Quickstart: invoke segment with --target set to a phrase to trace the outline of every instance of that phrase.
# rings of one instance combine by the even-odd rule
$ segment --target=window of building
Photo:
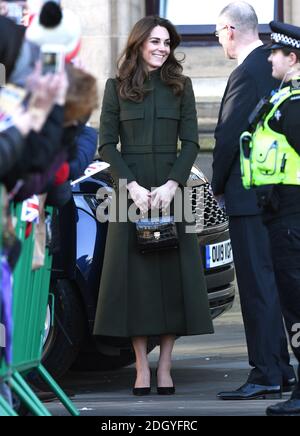
[[[215,24],[219,14],[224,7],[231,1],[227,0],[211,0],[207,3],[203,0],[146,0],[146,4],[147,14],[158,14],[163,17],[170,19],[177,27],[180,33],[185,41],[210,40],[214,40]],[[248,0],[249,3],[252,4],[257,12],[260,24],[260,32],[267,35],[270,31],[268,24],[272,19],[283,20],[283,0]]]

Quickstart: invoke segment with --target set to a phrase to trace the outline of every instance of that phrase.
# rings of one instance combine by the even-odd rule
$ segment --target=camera
[[[42,74],[45,75],[50,73],[53,74],[61,72],[64,70],[65,62],[65,47],[62,45],[46,44],[41,47],[41,50]]]

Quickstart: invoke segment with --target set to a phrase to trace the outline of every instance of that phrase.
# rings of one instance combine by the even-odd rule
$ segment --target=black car
[[[75,185],[73,189],[73,200],[60,213],[59,219],[54,218],[53,239],[60,239],[59,248],[54,256],[51,291],[45,328],[45,338],[43,360],[44,365],[56,378],[60,378],[72,367],[79,370],[98,370],[116,369],[134,363],[133,351],[129,340],[106,337],[94,337],[92,333],[93,329],[107,233],[107,224],[100,223],[96,217],[98,208],[102,201],[97,198],[99,188],[107,189],[108,197],[113,187],[113,181],[108,170],[99,173]],[[235,295],[234,279],[235,275],[228,226],[228,220],[225,213],[219,206],[213,196],[210,185],[196,163],[192,170],[189,183],[191,189],[190,194],[197,225],[197,232],[205,270],[211,312],[214,319],[221,315],[232,307]],[[158,344],[156,337],[149,340],[149,352]]]

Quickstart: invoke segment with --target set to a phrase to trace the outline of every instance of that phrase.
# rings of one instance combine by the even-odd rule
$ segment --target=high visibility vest
[[[300,156],[296,151],[289,143],[284,135],[275,131],[270,128],[269,123],[284,102],[296,95],[300,95],[300,89],[293,89],[289,86],[279,91],[271,98],[272,108],[263,118],[258,124],[254,133],[244,132],[241,137],[240,141],[241,155],[241,168],[243,185],[247,189],[257,186],[274,185],[282,184],[285,185],[300,185]]]

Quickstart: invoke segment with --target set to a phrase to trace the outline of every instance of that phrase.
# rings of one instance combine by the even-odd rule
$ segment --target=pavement
[[[159,397],[153,388],[153,394],[147,398],[139,399],[132,396],[131,391],[135,378],[135,370],[133,366],[117,371],[93,373],[78,373],[70,372],[62,384],[63,388],[73,391],[76,396],[72,399],[82,416],[94,416],[101,417],[124,416],[128,417],[143,416],[159,417],[210,416],[265,416],[265,409],[275,401],[266,401],[224,402],[216,399],[216,394],[221,391],[240,387],[246,381],[249,371],[244,333],[238,299],[232,311],[215,321],[215,335],[182,338],[177,341],[174,353],[174,363],[173,378],[176,385],[177,392],[174,397]],[[58,401],[46,406],[55,417],[69,415]],[[155,370],[158,357],[158,348],[150,354],[151,367]]]

